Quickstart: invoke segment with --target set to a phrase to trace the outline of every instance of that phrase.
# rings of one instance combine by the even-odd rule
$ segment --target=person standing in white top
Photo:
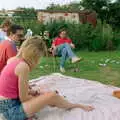
[[[12,24],[13,23],[9,20],[11,19],[7,19],[1,24],[0,29],[0,42],[9,38],[6,36],[8,35],[9,29]]]
[[[27,32],[25,36],[25,39],[27,39],[31,38],[33,33],[31,29],[27,29]]]

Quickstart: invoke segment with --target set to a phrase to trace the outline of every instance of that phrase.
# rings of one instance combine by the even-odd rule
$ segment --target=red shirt
[[[4,41],[0,43],[0,73],[2,71],[3,67],[7,64],[7,60],[12,57],[15,56],[16,56],[17,53],[17,49],[14,42],[9,40],[4,40]]]
[[[72,43],[72,40],[68,38],[62,38],[59,37],[55,38],[52,44],[54,44],[56,46],[66,43],[70,43],[68,44]]]

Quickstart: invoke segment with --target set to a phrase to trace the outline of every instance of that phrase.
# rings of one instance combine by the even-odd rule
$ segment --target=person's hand
[[[51,52],[52,52],[52,49],[54,48],[49,48],[48,51]]]
[[[89,112],[90,111],[94,110],[95,108],[93,106],[89,106],[85,105],[81,108],[84,110]]]
[[[71,48],[73,48],[74,50],[75,46],[73,43],[72,43],[70,44]]]
[[[53,56],[55,56],[56,47],[52,48],[54,47],[50,48],[47,50],[51,53],[52,53]]]
[[[56,48],[55,46],[52,50],[52,55],[55,56],[56,51],[55,53],[56,49]]]
[[[35,90],[31,89],[29,91],[29,95],[36,96],[40,95],[40,90],[39,89]]]

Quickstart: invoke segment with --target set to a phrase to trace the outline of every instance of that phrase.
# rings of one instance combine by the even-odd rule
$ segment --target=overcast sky
[[[15,9],[17,7],[33,7],[37,9],[42,9],[46,8],[49,4],[53,3],[58,4],[67,4],[74,1],[81,1],[79,0],[0,0],[0,9],[4,9],[2,8],[7,9]]]

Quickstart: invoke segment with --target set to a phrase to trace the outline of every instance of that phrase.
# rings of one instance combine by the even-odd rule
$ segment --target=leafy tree
[[[119,28],[120,28],[120,0],[118,0],[115,2],[110,4],[109,7],[109,18],[108,23],[112,25],[114,29]]]
[[[119,28],[120,28],[120,0],[117,0],[113,2],[113,0],[82,0],[81,2],[81,6],[82,6],[86,9],[90,9],[96,11],[98,15],[98,18],[100,18],[102,22],[103,24],[104,22],[104,21],[108,23],[109,24],[111,24],[114,29]]]
[[[66,10],[73,11],[71,10],[75,11],[79,11],[81,8],[80,2],[71,2],[70,4],[66,5],[61,5],[57,4],[57,5],[52,3],[51,5],[47,7],[47,10],[60,10],[63,11],[61,10],[65,11]]]
[[[17,8],[16,11],[13,16],[14,16],[24,19],[36,19],[37,17],[37,13],[35,9],[33,8]]]
[[[82,6],[86,9],[90,9],[96,11],[98,15],[98,19],[99,17],[102,21],[103,23],[103,21],[108,19],[108,15],[107,17],[109,10],[109,3],[112,1],[108,0],[82,0],[81,3]]]

